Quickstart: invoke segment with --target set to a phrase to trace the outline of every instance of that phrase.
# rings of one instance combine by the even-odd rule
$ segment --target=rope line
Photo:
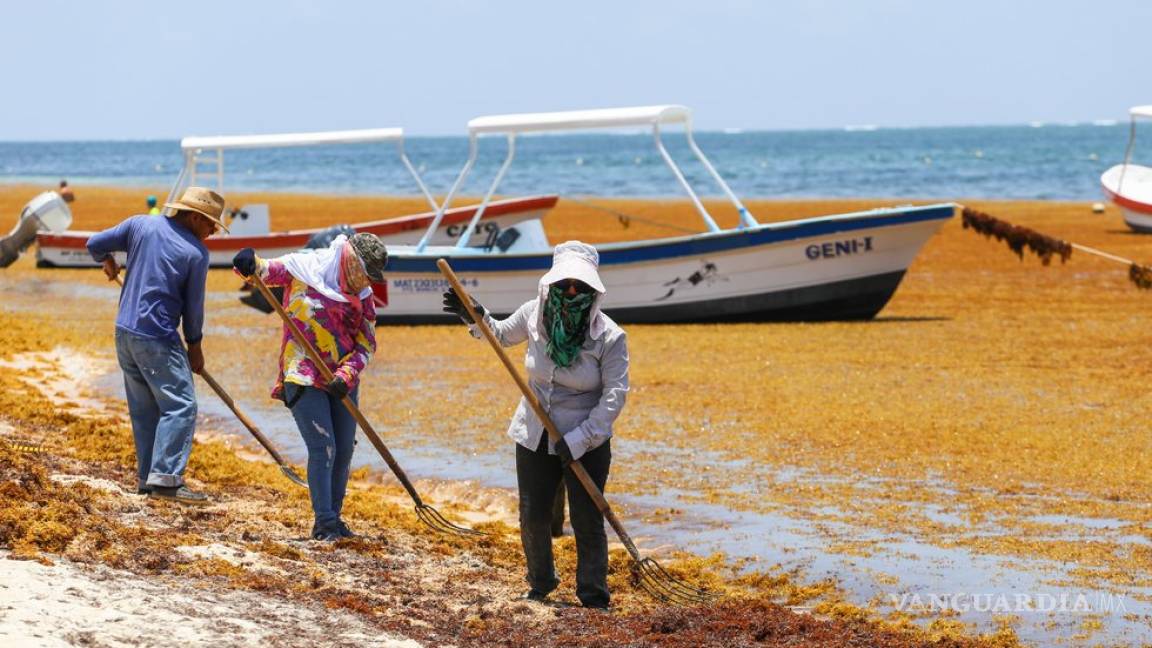
[[[641,217],[625,213],[617,210],[592,203],[582,199],[565,196],[564,200],[570,201],[587,207],[614,215],[623,227],[627,228],[630,222],[634,221],[654,226],[691,234],[695,234],[702,233],[698,230],[684,227]]]

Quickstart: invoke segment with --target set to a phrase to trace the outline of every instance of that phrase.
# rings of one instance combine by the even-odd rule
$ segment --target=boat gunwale
[[[621,265],[640,262],[656,262],[747,247],[754,247],[849,231],[938,220],[943,221],[952,218],[957,207],[956,203],[935,203],[929,205],[894,207],[762,224],[755,226],[665,238],[594,245],[600,253],[602,266]],[[418,252],[414,245],[389,246],[391,272],[432,272],[420,266],[432,263],[439,258],[450,258],[462,271],[493,272],[547,268],[553,253],[551,249],[525,252],[493,253],[474,249],[462,250],[453,246],[429,246]],[[780,235],[769,240],[736,240],[754,238],[773,234]],[[808,232],[804,228],[814,228],[820,231]],[[489,265],[506,267],[482,268]],[[706,249],[690,249],[702,245]],[[677,246],[682,250],[667,250]]]
[[[246,248],[250,243],[263,241],[280,246],[290,247],[298,239],[305,241],[311,236],[332,226],[322,227],[280,231],[265,234],[210,237],[205,243],[210,248],[218,247],[229,248],[237,246],[224,243],[234,243]],[[516,213],[553,209],[560,198],[555,194],[541,194],[526,197],[502,199],[491,203],[488,216],[497,217]],[[421,229],[425,226],[422,221],[430,221],[436,213],[428,211],[386,219],[349,223],[352,228],[359,231],[384,226],[389,228],[388,234]],[[78,247],[77,241],[85,241],[98,232],[92,231],[71,230],[61,233],[40,232],[37,236],[37,244],[52,247]],[[467,205],[446,210],[445,217],[454,225],[470,220],[479,205]],[[417,226],[408,226],[414,222]]]

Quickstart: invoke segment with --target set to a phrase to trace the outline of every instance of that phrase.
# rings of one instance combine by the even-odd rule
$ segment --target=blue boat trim
[[[948,204],[886,211],[858,218],[824,217],[784,223],[766,224],[753,228],[728,230],[721,232],[647,242],[599,246],[601,267],[709,254],[742,248],[852,231],[951,218],[954,212],[954,205]],[[458,272],[546,271],[551,267],[552,255],[548,252],[528,255],[463,255],[451,257],[452,268]],[[389,273],[437,273],[436,257],[427,255],[407,255],[399,251],[389,257]]]

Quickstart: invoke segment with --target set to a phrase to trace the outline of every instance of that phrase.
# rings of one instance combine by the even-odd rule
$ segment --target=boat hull
[[[205,241],[212,267],[229,267],[235,254],[243,248],[254,247],[261,256],[270,258],[303,249],[317,228],[251,236],[215,236]],[[557,203],[559,197],[552,195],[494,201],[487,208],[478,227],[480,233],[471,239],[480,243],[488,231],[500,231],[525,220],[539,219]],[[41,267],[94,267],[98,265],[87,252],[86,243],[92,232],[69,231],[61,234],[41,233],[37,236],[37,265]],[[381,237],[387,245],[415,245],[431,223],[434,213],[425,213],[384,220],[350,224],[356,231],[374,233]],[[435,245],[448,245],[455,242],[475,212],[476,207],[463,207],[448,210],[431,243]],[[125,254],[116,255],[121,265],[126,261]]]
[[[608,289],[603,310],[621,323],[860,320],[874,317],[887,304],[919,249],[955,211],[952,204],[891,209],[763,225],[754,228],[635,243],[598,246],[601,257],[600,273]],[[537,294],[537,281],[551,265],[551,254],[482,254],[445,249],[417,252],[401,248],[392,251],[387,285],[377,295],[385,304],[378,309],[378,322],[401,324],[452,322],[454,318],[441,313],[441,293],[448,287],[434,266],[438,254],[447,258],[468,290],[495,315],[506,315]]]
[[[1106,171],[1101,177],[1101,185],[1106,196],[1120,211],[1126,223],[1133,231],[1141,233],[1152,233],[1152,168],[1132,164],[1115,166]]]

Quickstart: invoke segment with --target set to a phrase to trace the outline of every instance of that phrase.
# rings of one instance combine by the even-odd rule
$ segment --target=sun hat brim
[[[604,294],[606,291],[597,271],[588,261],[577,257],[568,257],[555,264],[540,280],[541,284],[549,285],[565,279],[575,279],[583,282],[599,293]]]
[[[225,233],[229,233],[229,228],[220,217],[216,216],[205,211],[201,208],[178,201],[163,204],[165,209],[172,209],[193,211],[202,215],[211,220],[221,227]],[[170,218],[175,214],[173,212],[165,215]]]

